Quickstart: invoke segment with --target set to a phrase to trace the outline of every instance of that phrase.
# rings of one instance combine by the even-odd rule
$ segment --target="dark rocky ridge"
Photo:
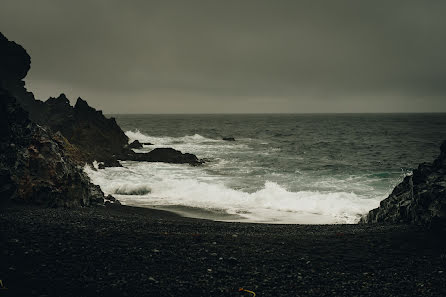
[[[29,120],[27,112],[16,103],[15,99],[4,90],[0,88],[0,178],[1,182],[0,195],[0,203],[6,203],[12,201],[32,203],[54,207],[68,207],[98,205],[104,204],[104,195],[99,186],[92,184],[88,176],[84,173],[80,161],[83,157],[80,151],[72,145],[59,133],[54,134]]]
[[[223,137],[222,140],[227,141],[235,141],[235,138],[233,137]]]
[[[128,148],[135,149],[139,149],[143,148],[143,144],[142,144],[137,140],[134,141],[128,145]]]
[[[421,163],[411,176],[406,176],[402,182],[394,188],[393,192],[384,200],[380,202],[380,207],[370,211],[367,216],[361,218],[361,223],[407,223],[427,226],[432,227],[446,227],[446,140],[441,145],[441,152],[438,158],[435,159],[433,163]]]
[[[183,153],[177,150],[170,148],[157,148],[147,153],[134,153],[129,157],[135,161],[160,162],[182,164],[189,164],[194,166],[199,165],[203,163],[203,161],[198,159],[195,155],[187,153]]]
[[[105,200],[108,204],[120,202],[111,196],[105,197],[99,186],[92,184],[83,169],[85,162],[102,161],[102,166],[121,166],[118,159],[156,162],[161,161],[194,164],[201,164],[196,156],[169,149],[143,154],[134,153],[128,145],[128,139],[113,118],[107,119],[102,113],[89,106],[86,101],[79,98],[74,106],[70,105],[69,101],[63,93],[58,98],[51,98],[44,102],[35,99],[33,94],[27,91],[23,79],[30,68],[30,57],[21,46],[8,40],[0,32],[0,183],[0,203],[23,202],[55,207],[67,207],[103,205]]]
[[[0,33],[0,78],[0,85],[10,93],[17,101],[29,114],[29,118],[40,125],[49,127],[54,131],[60,131],[68,141],[76,146],[84,153],[85,161],[90,162],[94,160],[103,161],[115,158],[125,152],[128,141],[127,137],[117,124],[114,118],[108,119],[103,115],[101,111],[97,111],[89,106],[84,100],[78,98],[74,107],[71,106],[67,97],[63,94],[56,98],[50,98],[45,102],[36,99],[32,93],[27,91],[23,80],[30,68],[31,59],[25,49],[19,45],[10,41]]]
[[[48,127],[55,132],[60,131],[65,138],[82,152],[82,161],[90,163],[94,160],[104,162],[104,166],[119,166],[118,160],[130,160],[154,162],[185,163],[196,165],[203,163],[198,158],[176,151],[174,158],[172,152],[166,155],[155,152],[151,155],[147,155],[134,153],[128,143],[128,138],[117,124],[114,118],[107,118],[99,111],[89,106],[85,100],[78,98],[75,105],[71,106],[67,97],[63,94],[56,98],[51,97],[45,102],[36,99],[32,93],[27,91],[23,80],[30,68],[31,59],[25,49],[14,42],[10,41],[0,33],[0,86],[7,90],[28,113],[31,120],[40,125]],[[167,156],[167,159],[163,160],[161,156]]]

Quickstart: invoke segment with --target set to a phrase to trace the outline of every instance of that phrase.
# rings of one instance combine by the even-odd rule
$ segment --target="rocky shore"
[[[66,209],[44,209],[27,206],[0,209],[0,247],[1,253],[0,278],[7,290],[0,291],[1,296],[253,296],[239,287],[263,296],[446,296],[446,238],[416,226],[404,225],[275,225],[216,222],[184,218],[162,211],[121,206]]]
[[[23,47],[8,39],[0,32],[0,182],[0,204],[7,204],[11,202],[30,203],[53,207],[73,207],[101,205],[105,202],[120,203],[112,196],[105,197],[99,186],[93,185],[82,169],[86,163],[100,162],[100,168],[121,166],[119,160],[189,164],[195,166],[204,163],[194,155],[180,152],[171,148],[158,148],[146,153],[137,153],[132,150],[141,146],[136,143],[129,144],[129,140],[113,118],[107,118],[99,111],[89,106],[85,100],[78,98],[75,105],[71,106],[67,97],[63,94],[55,98],[50,98],[44,102],[36,99],[33,93],[28,91],[23,80],[31,67],[31,58]]]
[[[379,208],[370,211],[366,216],[362,218],[361,223],[404,223],[420,225],[429,228],[439,228],[446,231],[446,140],[441,144],[439,156],[431,163],[422,163],[415,169],[411,175],[406,176],[402,182],[396,186],[390,195],[385,200],[381,201]]]
[[[137,143],[129,144],[129,139],[118,125],[115,119],[105,117],[101,111],[89,106],[87,102],[81,98],[77,98],[76,102],[73,107],[65,94],[61,94],[57,97],[52,97],[45,101],[38,100],[33,93],[26,89],[24,80],[31,66],[31,58],[23,47],[8,39],[0,32],[0,87],[16,100],[19,105],[28,113],[29,120],[41,126],[46,127],[54,133],[58,132],[66,138],[68,142],[78,149],[82,154],[78,156],[84,162],[90,163],[94,161],[103,162],[105,166],[119,166],[118,160],[128,160],[154,162],[185,163],[196,166],[202,163],[195,155],[184,153],[167,148],[148,154],[135,153],[131,148],[139,148]]]

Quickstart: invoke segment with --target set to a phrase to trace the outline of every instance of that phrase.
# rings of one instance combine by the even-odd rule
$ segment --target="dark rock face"
[[[203,163],[203,161],[199,160],[195,155],[187,153],[183,153],[180,151],[170,148],[157,148],[147,153],[134,153],[128,156],[128,159],[135,161],[157,162],[161,162],[183,164],[189,164],[195,166],[199,165]]]
[[[175,151],[161,153],[157,152],[146,154],[137,154],[133,152],[128,144],[128,138],[117,124],[114,118],[107,119],[101,112],[91,107],[83,99],[79,98],[73,108],[68,99],[63,93],[57,98],[50,98],[45,102],[35,99],[33,94],[25,89],[25,84],[23,80],[30,68],[30,58],[26,51],[19,45],[7,40],[0,32],[0,86],[7,90],[28,113],[30,120],[42,126],[48,127],[54,132],[59,132],[71,147],[77,148],[78,152],[74,156],[78,161],[91,163],[95,160],[103,163],[103,167],[112,167],[121,166],[118,160],[150,160],[154,162],[187,163],[195,165],[200,164],[196,156]],[[140,149],[142,144],[136,141],[130,145]]]
[[[112,159],[108,160],[105,160],[103,163],[104,168],[107,167],[123,167],[118,160]]]
[[[125,152],[128,141],[127,137],[117,124],[114,118],[109,119],[104,116],[101,111],[98,111],[88,105],[86,101],[78,98],[74,107],[70,106],[69,99],[62,93],[59,97],[49,99],[44,103],[45,109],[42,113],[44,117],[33,119],[38,123],[49,127],[54,131],[59,131],[74,145],[86,154],[85,162],[91,162],[95,160],[102,161],[113,159]]]
[[[0,32],[0,86],[7,90],[29,114],[29,118],[37,124],[46,126],[55,132],[60,131],[69,142],[77,147],[84,152],[85,161],[90,162],[94,160],[102,161],[106,159],[112,159],[126,151],[125,147],[128,143],[128,138],[117,124],[114,118],[107,119],[102,113],[89,106],[86,101],[78,98],[74,107],[71,106],[67,97],[63,94],[56,98],[50,98],[45,102],[35,99],[33,94],[29,92],[25,89],[23,80],[30,68],[31,59],[25,50],[19,45],[8,40]]]
[[[233,137],[223,137],[222,140],[227,141],[235,141],[235,138]]]
[[[379,208],[370,211],[369,214],[361,219],[361,223],[376,223],[380,222],[393,223],[406,223],[429,226],[446,226],[446,140],[441,144],[441,152],[439,157],[432,163],[421,163],[411,176],[406,176],[402,182],[396,186],[392,193],[385,200],[381,201]]]
[[[59,206],[66,207],[100,205],[104,203],[104,195],[99,186],[93,185],[75,157],[81,153],[74,147],[60,134],[54,134],[30,121],[27,113],[18,105],[13,97],[4,90],[0,88],[0,178],[2,185],[0,189],[2,202],[11,201],[26,202],[55,207]]]
[[[133,149],[139,149],[143,148],[143,145],[137,140],[134,141],[128,145],[128,148]]]
[[[30,68],[31,61],[30,57],[24,49],[19,45],[14,42],[9,41],[4,35],[0,33],[0,79],[3,81],[7,81],[14,82],[21,81],[26,75]]]
[[[72,135],[69,139],[70,142],[89,153],[92,159],[99,161],[114,159],[119,155],[126,151],[125,147],[128,143],[128,138],[117,124],[114,118],[107,119],[102,113],[89,106],[86,102],[79,97],[74,107],[74,122],[71,129]]]
[[[35,100],[34,95],[26,90],[24,81],[23,80],[30,68],[31,58],[23,47],[12,41],[10,41],[0,32],[0,87],[8,91],[29,114],[31,109],[33,113],[29,116],[35,115],[40,117],[44,109],[44,105],[42,101]]]

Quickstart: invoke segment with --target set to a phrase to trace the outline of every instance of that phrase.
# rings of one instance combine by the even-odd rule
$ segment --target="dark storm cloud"
[[[0,13],[0,28],[7,37],[23,45],[32,56],[32,68],[26,83],[42,98],[64,91],[72,96],[81,95],[94,105],[110,112],[242,112],[371,111],[446,111],[446,49],[446,1],[90,1],[8,1],[2,1]]]

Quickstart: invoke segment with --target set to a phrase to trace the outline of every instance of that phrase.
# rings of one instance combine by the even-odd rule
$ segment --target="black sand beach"
[[[46,209],[26,206],[15,206],[0,209],[1,260],[0,275],[4,289],[0,290],[0,296],[253,296],[239,287],[255,292],[257,296],[446,296],[446,243],[444,235],[424,231],[413,226],[397,225],[281,225],[230,223],[184,218],[165,211],[120,206],[74,209]]]

